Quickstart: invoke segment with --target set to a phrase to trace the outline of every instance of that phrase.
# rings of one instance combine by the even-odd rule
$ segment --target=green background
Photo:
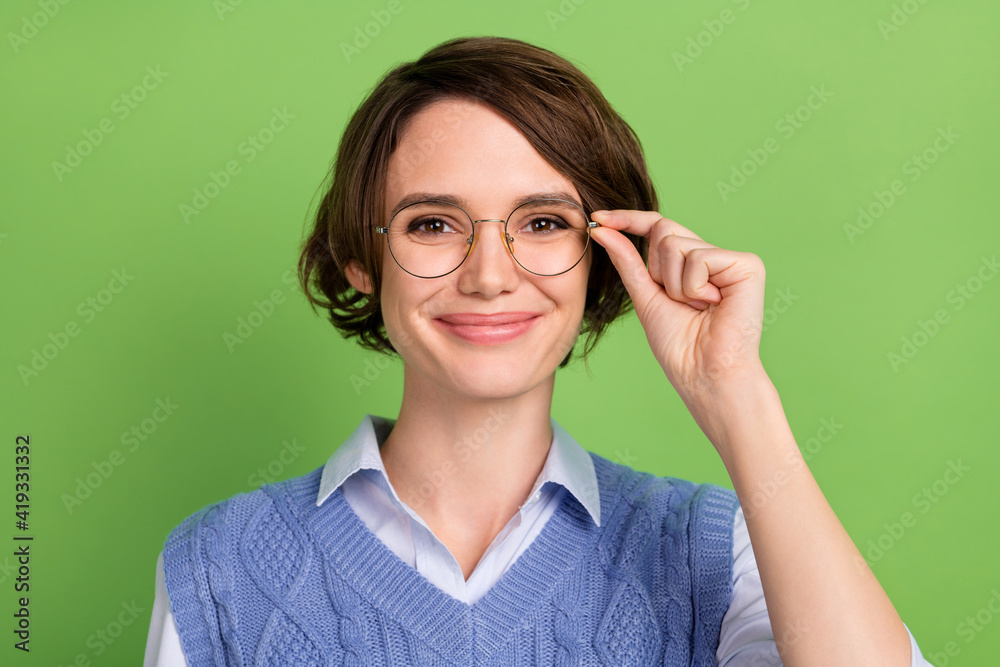
[[[17,434],[31,435],[32,652],[13,650],[13,547],[0,548],[0,660],[5,664],[67,665],[80,653],[97,665],[133,665],[142,660],[153,595],[155,560],[169,529],[209,502],[253,488],[258,467],[288,478],[319,467],[367,413],[394,416],[399,406],[402,367],[396,360],[364,387],[351,382],[380,358],[343,339],[285,282],[349,114],[386,70],[453,36],[496,34],[523,39],[563,54],[593,78],[642,139],[661,199],[661,210],[717,246],[758,253],[769,272],[762,357],[814,474],[928,658],[955,642],[952,665],[994,665],[1000,648],[1000,620],[981,612],[979,631],[962,631],[1000,587],[996,503],[1000,284],[986,264],[1000,249],[997,194],[999,9],[986,0],[957,3],[608,2],[407,2],[336,3],[86,2],[48,5],[18,0],[0,9],[2,86],[4,97],[0,279],[3,285],[2,402],[4,543],[14,544],[13,445]],[[655,363],[633,312],[612,330],[589,361],[559,372],[553,415],[585,448],[641,470],[731,486],[719,458]],[[241,168],[199,214],[185,221],[179,209],[233,159]],[[223,338],[277,289],[283,301],[245,341],[230,350]],[[116,449],[124,459],[88,498],[67,509],[65,498]],[[153,415],[157,398],[179,407],[131,452],[121,435]],[[144,612],[99,654],[94,638],[133,599]],[[267,126],[276,108],[295,115],[252,160],[240,144]],[[898,179],[901,194],[861,234],[844,231]],[[114,125],[69,174],[54,168],[104,120]],[[71,322],[80,328],[36,376],[20,373]],[[167,73],[124,118],[119,98],[141,85],[149,67]],[[755,172],[724,198],[718,186],[740,168]],[[886,529],[906,511],[917,519],[897,540]],[[105,292],[117,269],[134,276],[118,294]],[[951,461],[972,468],[953,484],[942,481]],[[374,35],[352,55],[343,51],[367,26]],[[771,139],[765,164],[740,166]],[[286,442],[304,448],[289,465],[280,460]],[[782,119],[797,112],[803,120],[791,135]],[[934,139],[950,129],[953,139],[937,154]],[[100,312],[88,313],[86,301],[109,296]],[[813,87],[830,95],[805,110]],[[913,158],[927,151],[927,170],[913,171]],[[832,439],[822,428],[824,418],[840,425]],[[926,487],[938,502],[914,501]]]

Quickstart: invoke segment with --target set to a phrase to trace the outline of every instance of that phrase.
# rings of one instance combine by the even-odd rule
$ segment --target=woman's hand
[[[776,645],[783,664],[910,665],[909,637],[893,606],[824,497],[804,461],[793,436],[775,388],[763,370],[759,357],[765,275],[762,260],[752,253],[726,250],[710,245],[684,227],[653,212],[619,210],[591,215],[602,226],[592,230],[592,237],[606,249],[630,295],[653,352],[670,381],[723,459],[743,508]],[[647,237],[650,246],[648,270],[631,242],[620,231]]]
[[[652,350],[672,385],[686,402],[705,391],[713,393],[723,385],[749,373],[757,373],[762,370],[759,354],[763,310],[765,271],[762,260],[753,253],[727,250],[711,245],[683,226],[652,211],[615,210],[596,212],[590,217],[602,226],[591,231],[593,239],[605,248],[624,282]],[[620,231],[646,237],[649,241],[648,268],[630,241]]]

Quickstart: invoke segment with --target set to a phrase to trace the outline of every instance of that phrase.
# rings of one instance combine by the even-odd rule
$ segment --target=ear
[[[345,273],[349,281],[354,288],[360,292],[371,295],[374,291],[370,277],[357,260],[350,260],[345,267]]]

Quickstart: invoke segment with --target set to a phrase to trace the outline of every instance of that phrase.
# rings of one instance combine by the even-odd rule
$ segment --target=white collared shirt
[[[590,455],[552,418],[553,440],[545,462],[525,503],[495,537],[466,581],[457,560],[415,511],[400,500],[385,471],[378,448],[395,422],[368,414],[352,434],[331,456],[323,468],[317,503],[319,507],[338,487],[359,518],[389,549],[446,593],[471,605],[484,595],[538,535],[566,494],[571,492],[600,527],[600,501],[596,475]],[[781,665],[774,642],[760,580],[742,510],[738,508],[734,521],[733,546],[733,591],[730,606],[722,621],[717,657],[720,667]],[[143,667],[187,667],[166,593],[161,552],[157,562],[156,590]],[[929,667],[911,634],[911,667]]]

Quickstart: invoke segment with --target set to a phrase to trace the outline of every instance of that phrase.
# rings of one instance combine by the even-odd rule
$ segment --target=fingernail
[[[703,310],[707,309],[709,304],[703,301],[697,300],[689,302],[689,305],[699,310]]]
[[[606,210],[597,210],[599,211],[595,211],[591,214],[591,218],[592,217],[596,215],[602,215],[610,213],[610,211]]]

